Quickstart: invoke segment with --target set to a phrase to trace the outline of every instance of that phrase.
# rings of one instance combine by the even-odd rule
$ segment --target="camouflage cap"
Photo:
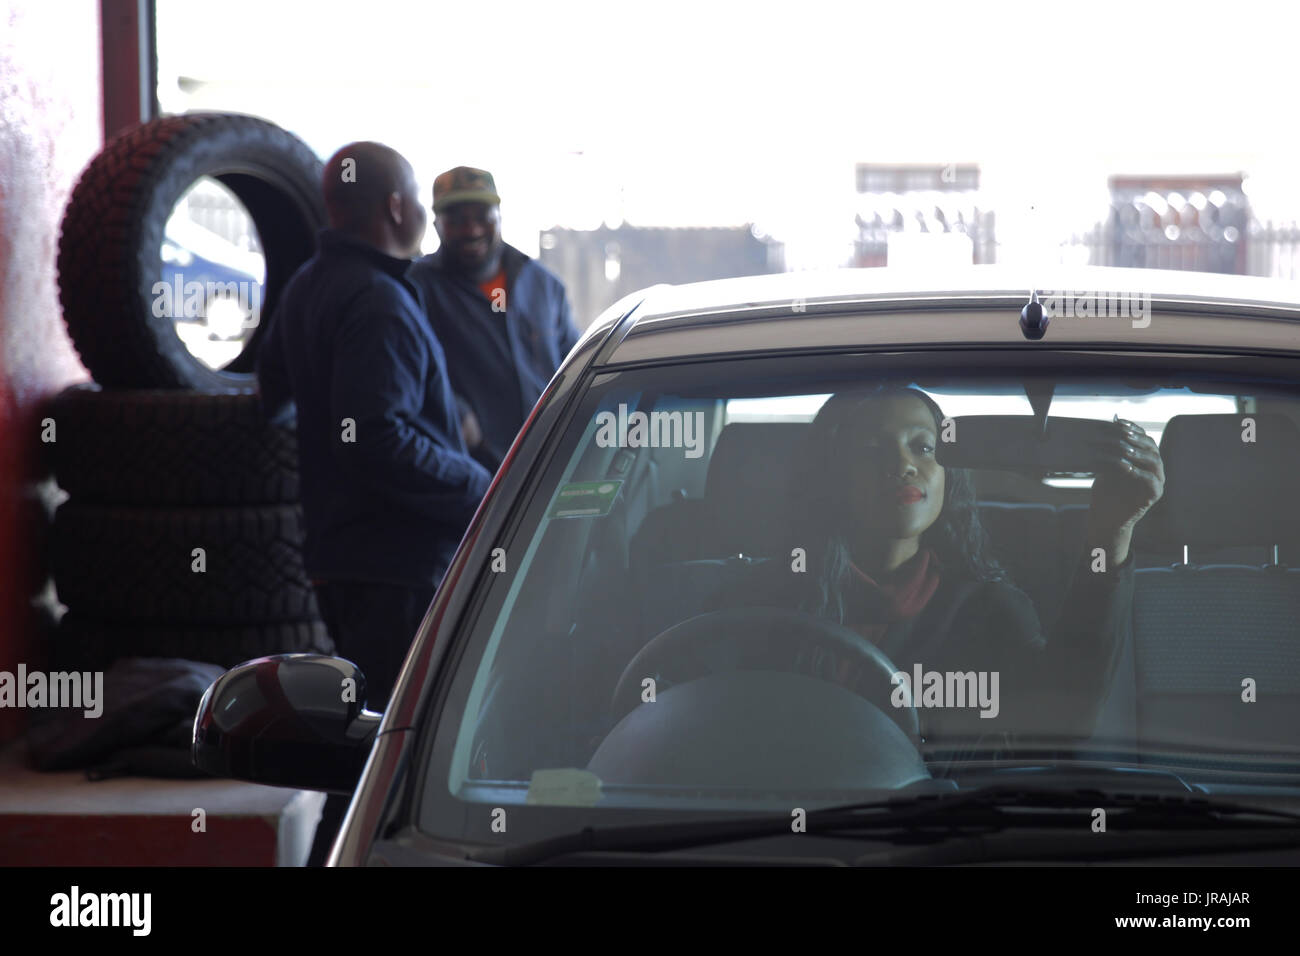
[[[437,213],[452,204],[460,202],[482,202],[490,204],[499,204],[500,200],[492,175],[487,171],[470,167],[460,166],[447,171],[437,176],[433,186],[433,211]]]

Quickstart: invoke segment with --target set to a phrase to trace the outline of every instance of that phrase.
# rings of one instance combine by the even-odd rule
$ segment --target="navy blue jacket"
[[[506,285],[505,312],[495,311],[475,281],[445,268],[441,250],[417,261],[408,276],[421,292],[431,325],[445,351],[453,388],[475,413],[483,434],[483,443],[475,455],[493,471],[499,466],[520,428],[561,363],[579,337],[567,296],[559,278],[526,254],[505,243],[502,256]]]
[[[405,277],[411,263],[332,229],[320,233],[320,251],[291,277],[258,354],[257,369],[264,409],[271,418],[284,416],[290,403],[296,404],[305,533],[304,563],[312,579],[369,581],[428,586],[437,585],[490,481],[490,474],[467,453],[441,347],[431,333],[413,287]]]

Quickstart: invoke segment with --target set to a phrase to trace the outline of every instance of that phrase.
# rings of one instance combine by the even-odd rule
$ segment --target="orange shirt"
[[[480,289],[488,300],[495,305],[500,303],[496,310],[504,312],[505,308],[505,274],[503,266],[494,276],[479,284]]]

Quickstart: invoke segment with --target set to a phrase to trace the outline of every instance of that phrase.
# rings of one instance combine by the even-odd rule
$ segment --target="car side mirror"
[[[349,794],[355,789],[383,714],[364,709],[366,680],[356,664],[340,658],[313,654],[286,654],[254,659],[227,671],[207,689],[200,704],[194,726],[192,756],[194,765],[209,774],[271,785]]]

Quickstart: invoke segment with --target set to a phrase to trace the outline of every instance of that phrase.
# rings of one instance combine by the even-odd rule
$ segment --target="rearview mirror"
[[[1102,420],[1047,417],[1044,428],[1034,416],[962,416],[951,420],[952,427],[944,429],[936,451],[937,461],[945,467],[1041,473],[1088,474],[1094,472],[1097,452],[1092,443],[1113,438],[1117,435],[1115,423]]]

